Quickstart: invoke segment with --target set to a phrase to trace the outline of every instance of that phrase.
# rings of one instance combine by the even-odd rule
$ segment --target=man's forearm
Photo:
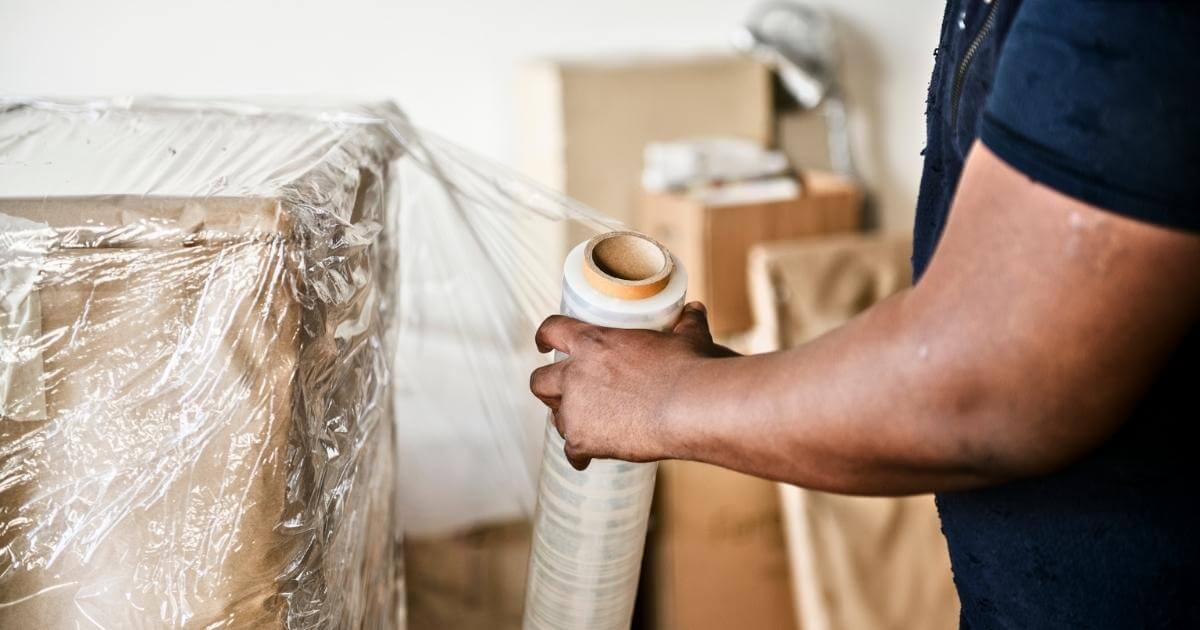
[[[674,394],[664,414],[664,450],[672,457],[693,459],[811,488],[863,494],[900,494],[966,487],[996,481],[997,471],[985,465],[986,454],[972,451],[971,442],[950,423],[976,424],[968,415],[987,412],[963,380],[945,372],[957,362],[955,343],[943,330],[934,347],[932,332],[921,331],[920,317],[908,312],[910,293],[906,291],[879,304],[853,322],[809,344],[789,351],[729,359],[710,359],[677,380]]]
[[[643,461],[672,457],[704,461],[809,487],[861,494],[898,494],[961,488],[1051,472],[1081,458],[1113,435],[1200,313],[1200,237],[1115,216],[1035,184],[977,145],[968,161],[945,233],[919,285],[876,305],[843,327],[799,348],[763,356],[727,358],[712,342],[700,307],[687,308],[672,333],[601,329],[561,317],[548,319],[538,333],[539,346],[571,355],[566,361],[538,369],[531,377],[531,391],[550,407],[573,462],[582,467],[594,456]]]
[[[663,451],[669,456],[696,459],[806,486],[851,493],[888,494],[954,489],[1047,473],[1072,463],[1105,441],[1116,430],[1200,312],[1200,237],[1118,217],[1036,185],[978,146],[968,161],[942,243],[919,285],[877,305],[846,326],[800,348],[762,356],[704,360],[678,380],[662,416]]]

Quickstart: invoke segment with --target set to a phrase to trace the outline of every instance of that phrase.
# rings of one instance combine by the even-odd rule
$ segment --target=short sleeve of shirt
[[[1026,0],[1017,15],[1003,47],[994,83],[980,126],[980,140],[1003,160],[1036,181],[1089,204],[1144,221],[1187,230],[1200,230],[1200,3],[1075,0]]]

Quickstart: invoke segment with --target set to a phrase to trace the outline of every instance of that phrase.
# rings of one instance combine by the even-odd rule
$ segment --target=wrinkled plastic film
[[[365,627],[390,628],[402,625],[394,437],[387,362],[394,344],[396,237],[388,232],[395,201],[395,166],[405,158],[404,121],[395,108],[339,110],[266,109],[173,101],[65,103],[25,101],[0,104],[0,456],[0,628]]]
[[[404,157],[399,110],[269,110],[212,103],[12,101],[0,104],[0,285],[5,287],[0,326],[0,628],[392,628],[403,623],[388,360],[393,343],[395,249],[384,229],[391,211],[392,164]]]
[[[558,306],[565,233],[617,229],[613,221],[410,124],[394,106],[257,104],[126,99],[75,103],[0,99],[0,527],[0,627],[397,627],[403,612],[399,531],[443,535],[532,516],[543,443],[542,405],[527,392],[528,374],[546,361],[531,342],[536,326]]]
[[[406,533],[421,536],[451,535],[490,524],[529,520],[534,510],[544,428],[537,420],[546,408],[528,392],[529,372],[548,361],[532,340],[540,321],[558,309],[567,230],[595,233],[621,227],[593,210],[427,133],[400,169],[400,267],[397,281],[400,289],[399,346],[395,362],[397,422],[400,433],[399,481]]]
[[[552,424],[547,421],[526,595],[524,629],[537,630],[580,628],[615,629],[628,628],[633,611],[658,463],[633,463],[616,460],[593,460],[585,471],[574,470],[564,455],[564,441]],[[684,302],[687,282],[686,272],[676,259],[669,282],[656,296],[626,301],[603,293],[589,284],[582,273],[587,242],[580,244],[569,253],[563,266],[562,313],[590,323],[610,327],[667,330],[677,322]]]

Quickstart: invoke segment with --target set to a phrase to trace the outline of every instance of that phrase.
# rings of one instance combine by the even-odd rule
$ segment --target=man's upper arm
[[[941,243],[917,291],[968,329],[948,337],[974,345],[978,363],[960,366],[968,381],[992,399],[994,434],[1010,442],[1006,451],[1033,458],[1015,465],[1051,469],[1093,447],[1113,432],[1196,321],[1200,300],[1200,41],[1200,3],[1081,0],[1025,0],[1008,34],[980,128],[980,139],[968,159]]]
[[[944,235],[926,273],[911,295],[928,347],[924,350],[942,372],[938,383],[973,409],[963,409],[962,442],[1009,475],[1045,473],[1066,464],[1100,444],[1118,428],[1174,349],[1194,325],[1200,312],[1200,235],[1132,219],[1079,200],[1035,182],[977,143],[968,158]]]

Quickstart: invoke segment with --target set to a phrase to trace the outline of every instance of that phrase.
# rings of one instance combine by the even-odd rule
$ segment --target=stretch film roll
[[[657,463],[632,463],[615,460],[594,460],[586,471],[576,471],[565,458],[563,439],[548,421],[543,457],[526,594],[524,625],[525,630],[628,628],[631,620],[657,467]],[[611,327],[668,330],[680,316],[687,285],[686,272],[676,259],[656,241],[635,232],[610,232],[574,247],[564,262],[562,313],[590,323]]]

